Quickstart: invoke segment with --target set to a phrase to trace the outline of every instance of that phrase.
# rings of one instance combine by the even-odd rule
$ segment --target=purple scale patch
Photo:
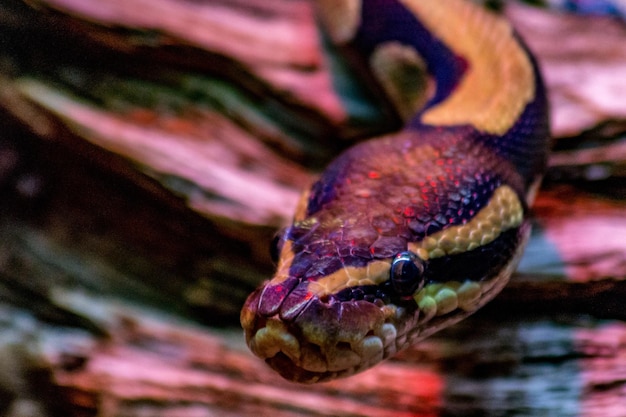
[[[304,276],[305,279],[315,279],[326,276],[328,274],[338,270],[344,266],[340,259],[336,256],[327,256],[327,257],[320,259],[313,263]]]
[[[264,287],[262,293],[260,294],[259,313],[269,317],[275,315],[278,311],[283,301],[294,288],[298,284],[298,280],[292,277],[282,283],[275,285],[268,285]]]
[[[456,87],[467,67],[467,62],[462,58],[454,54],[451,50],[424,27],[416,18],[414,14],[409,11],[397,0],[367,0],[362,3],[362,20],[355,41],[356,45],[366,57],[373,52],[374,48],[384,42],[395,41],[414,47],[424,59],[430,72],[437,80],[437,89],[435,95],[426,107],[431,106],[444,100]]]
[[[382,259],[394,257],[398,253],[407,249],[407,241],[399,237],[380,237],[371,245],[370,250],[374,258]]]
[[[355,246],[351,247],[350,254],[354,257],[366,259],[371,259],[372,257],[369,245],[365,246],[366,245],[361,245],[359,246]]]
[[[395,223],[386,215],[380,215],[374,217],[371,222],[372,226],[381,235],[393,235],[397,231],[397,227]]]
[[[279,313],[282,320],[291,321],[297,317],[307,306],[313,299],[312,295],[308,290],[308,282],[303,282],[297,285],[284,300],[280,307],[280,311]]]

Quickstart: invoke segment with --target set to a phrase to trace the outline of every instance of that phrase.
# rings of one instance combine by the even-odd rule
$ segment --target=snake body
[[[423,107],[416,111],[400,132],[362,142],[339,155],[304,194],[290,226],[281,231],[276,239],[277,269],[275,276],[249,296],[240,314],[249,348],[284,377],[293,381],[311,383],[350,375],[370,367],[406,347],[467,316],[489,301],[506,285],[519,260],[530,231],[528,211],[546,163],[548,148],[548,116],[544,88],[535,61],[506,20],[463,0],[319,0],[319,10],[327,31],[335,42],[357,51],[366,63],[381,62],[398,54],[423,63],[435,86],[426,96]],[[382,82],[386,81],[384,66],[377,71]]]

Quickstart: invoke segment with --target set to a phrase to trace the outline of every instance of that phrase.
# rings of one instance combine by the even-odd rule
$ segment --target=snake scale
[[[470,315],[490,300],[506,285],[520,258],[531,229],[527,215],[546,164],[549,145],[547,100],[536,62],[507,20],[464,0],[318,0],[317,7],[326,32],[335,43],[358,53],[365,64],[376,65],[371,72],[385,84],[385,58],[401,55],[423,65],[432,80],[422,107],[408,118],[402,131],[359,143],[338,156],[303,195],[290,226],[279,232],[274,243],[277,263],[276,274],[248,297],[240,316],[249,348],[286,379],[306,384],[355,374],[376,364],[408,346]]]

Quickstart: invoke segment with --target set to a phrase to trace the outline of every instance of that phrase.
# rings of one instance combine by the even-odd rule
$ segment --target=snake
[[[418,97],[403,107],[412,109],[399,131],[359,142],[338,155],[302,195],[291,224],[278,232],[271,247],[277,265],[275,275],[249,295],[239,317],[249,349],[287,380],[302,383],[315,383],[353,375],[370,368],[411,345],[471,315],[502,291],[517,266],[531,231],[530,208],[546,167],[550,140],[547,96],[536,60],[512,25],[503,16],[465,0],[318,0],[316,6],[324,32],[338,48],[358,57],[361,64],[389,96]],[[404,68],[422,69],[408,72],[401,84],[393,75]]]

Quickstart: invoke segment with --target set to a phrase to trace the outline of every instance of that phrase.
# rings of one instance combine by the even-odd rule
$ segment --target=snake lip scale
[[[340,47],[357,52],[380,85],[407,120],[403,131],[359,143],[338,156],[303,195],[290,225],[279,233],[272,247],[278,264],[275,275],[249,296],[241,312],[241,322],[249,348],[286,379],[306,384],[348,376],[369,368],[410,345],[470,315],[499,293],[517,266],[530,232],[528,211],[545,168],[549,146],[547,102],[543,83],[535,60],[511,26],[502,18],[465,0],[318,0],[319,17],[329,37]],[[412,91],[403,91],[406,79],[398,80],[398,69],[424,69],[432,81],[425,82],[420,75],[409,79]],[[411,102],[394,101],[394,97],[415,97]]]

